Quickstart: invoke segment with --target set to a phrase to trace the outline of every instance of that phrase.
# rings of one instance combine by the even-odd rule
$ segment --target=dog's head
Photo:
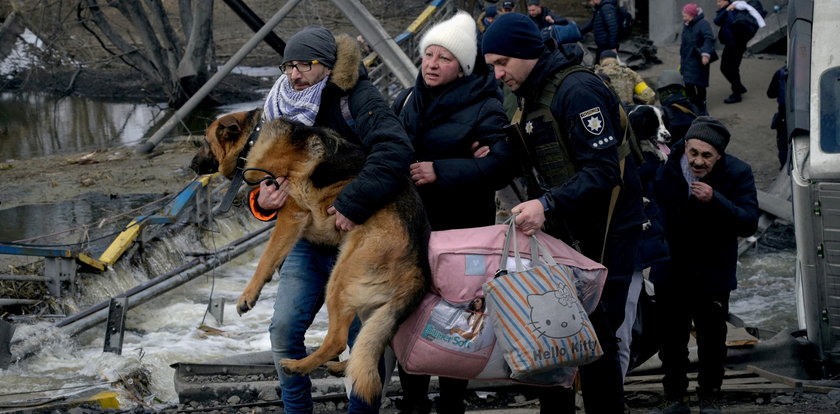
[[[655,144],[668,144],[671,138],[671,133],[666,129],[663,117],[664,113],[661,108],[651,105],[638,105],[628,115],[630,123],[637,140],[647,140]]]
[[[236,167],[237,157],[245,145],[253,127],[257,124],[261,112],[260,108],[251,111],[228,114],[221,117],[212,122],[205,132],[205,140],[202,146],[190,163],[190,168],[198,174],[210,174],[218,171],[227,178],[232,178]]]
[[[308,179],[315,188],[322,188],[358,175],[364,163],[365,153],[359,145],[349,142],[330,129],[306,126],[302,124],[281,119],[276,119],[264,123],[258,139],[251,151],[246,164],[245,180],[252,183],[260,180],[267,172],[276,177],[286,177],[293,181]]]

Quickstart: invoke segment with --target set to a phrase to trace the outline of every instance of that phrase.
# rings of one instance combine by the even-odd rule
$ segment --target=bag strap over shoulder
[[[699,116],[696,114],[688,108],[682,105],[676,103],[672,103],[671,106],[675,107],[685,114],[687,114],[691,115],[695,118]]]

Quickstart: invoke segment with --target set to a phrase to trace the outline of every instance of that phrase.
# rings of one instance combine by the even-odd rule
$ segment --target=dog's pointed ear
[[[215,132],[217,138],[220,142],[224,142],[234,140],[239,137],[242,131],[241,125],[240,125],[238,120],[233,116],[226,116],[221,119],[220,120]]]
[[[317,131],[313,128],[299,123],[293,122],[289,122],[288,126],[290,129],[290,142],[294,143],[299,145],[307,142],[309,138],[313,135],[317,135]]]

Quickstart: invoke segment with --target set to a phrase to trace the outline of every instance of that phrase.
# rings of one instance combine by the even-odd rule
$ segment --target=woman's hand
[[[436,176],[433,165],[433,162],[418,162],[411,164],[410,169],[411,178],[415,185],[422,185],[432,183],[436,181]]]
[[[479,142],[477,141],[471,145],[471,150],[473,151],[473,155],[475,159],[482,158],[488,155],[490,151],[489,146],[480,146]]]
[[[328,214],[336,216],[336,221],[335,226],[337,230],[342,231],[350,231],[356,228],[357,224],[340,213],[334,206],[330,206],[327,211]]]

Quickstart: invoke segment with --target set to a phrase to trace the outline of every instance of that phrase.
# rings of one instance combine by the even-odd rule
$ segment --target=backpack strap
[[[676,103],[672,103],[671,106],[675,107],[685,114],[689,114],[696,118],[699,116],[696,114],[688,108],[682,105]]]
[[[349,95],[345,95],[340,98],[340,108],[342,116],[345,122],[351,129],[355,131],[355,121],[353,118],[349,103]]]

